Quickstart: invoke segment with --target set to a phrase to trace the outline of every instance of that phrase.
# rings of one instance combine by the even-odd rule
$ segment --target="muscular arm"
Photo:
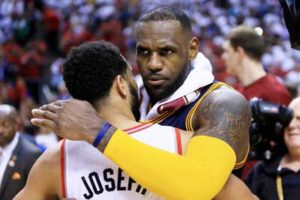
[[[234,90],[226,87],[222,87],[214,91],[207,96],[199,106],[196,112],[193,117],[193,127],[197,127],[202,126],[195,131],[195,135],[205,135],[210,136],[221,139],[231,146],[235,152],[237,159],[237,163],[244,161],[247,156],[249,145],[249,130],[251,118],[251,111],[248,103],[242,95]]]
[[[59,171],[60,173],[59,147],[52,149],[50,149],[43,153],[35,163],[32,168],[30,172],[25,186],[14,198],[14,200],[26,200],[30,199],[37,200],[58,200],[61,185],[60,176]]]

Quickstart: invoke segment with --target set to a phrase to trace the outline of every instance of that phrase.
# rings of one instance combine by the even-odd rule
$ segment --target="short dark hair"
[[[63,75],[66,86],[69,92],[72,96],[74,98],[87,101],[93,104],[101,98],[108,95],[111,88],[114,80],[116,76],[121,74],[125,74],[128,66],[126,62],[122,56],[118,48],[112,44],[108,42],[102,41],[96,42],[87,42],[79,46],[72,49],[68,55],[66,60],[63,66]]]
[[[256,32],[252,27],[242,25],[235,28],[228,34],[227,39],[230,43],[233,48],[236,49],[239,47],[243,48],[247,55],[252,58],[258,61],[260,61],[265,50],[264,41],[263,37]]]
[[[148,12],[140,17],[137,22],[137,23],[141,22],[158,21],[163,21],[172,20],[179,21],[183,30],[191,35],[192,34],[192,30],[191,21],[187,14],[185,13],[181,10],[173,7],[167,6],[162,6],[153,9]]]

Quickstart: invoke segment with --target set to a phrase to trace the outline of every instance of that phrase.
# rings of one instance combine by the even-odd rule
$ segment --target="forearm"
[[[233,175],[231,175],[228,179],[225,185],[222,189],[220,193],[213,199],[216,200],[241,200],[239,199],[248,200],[257,200],[257,198],[255,196],[246,185],[244,182],[235,176]]]
[[[104,154],[114,162],[130,176],[149,190],[169,199],[212,199],[221,189],[232,171],[235,161],[235,155],[231,147],[221,140],[205,136],[198,136],[192,139],[188,146],[186,156],[181,156],[151,147],[140,142],[130,137],[121,131],[116,131],[105,148]]]

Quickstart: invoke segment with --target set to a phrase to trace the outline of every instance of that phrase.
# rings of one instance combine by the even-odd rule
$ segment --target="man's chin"
[[[183,81],[183,80],[180,79],[172,85],[167,85],[163,88],[147,88],[146,86],[146,90],[150,97],[151,101],[151,102],[155,102],[155,103],[159,101],[169,97],[182,85]]]
[[[167,98],[172,95],[173,92],[170,92],[166,90],[164,91],[163,91],[159,93],[155,93],[149,94],[151,100],[155,101],[156,102],[160,101],[166,98]]]

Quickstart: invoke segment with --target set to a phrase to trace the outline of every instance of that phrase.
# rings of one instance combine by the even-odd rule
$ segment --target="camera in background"
[[[249,160],[262,160],[271,161],[275,158],[284,154],[287,152],[283,137],[284,130],[289,124],[293,117],[293,111],[286,107],[279,104],[270,103],[257,98],[251,98],[250,102],[252,114],[252,122],[250,128],[250,144],[251,146],[249,154]]]

